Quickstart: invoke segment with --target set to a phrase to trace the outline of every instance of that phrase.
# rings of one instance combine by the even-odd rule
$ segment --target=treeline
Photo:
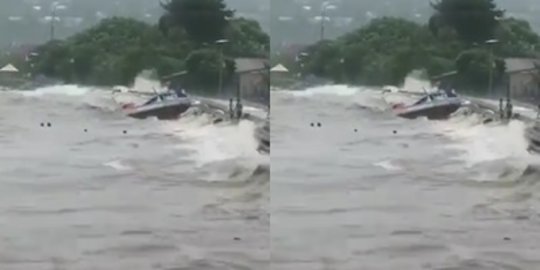
[[[365,25],[374,18],[385,16],[401,18],[420,23],[427,21],[433,12],[428,3],[437,1],[415,0],[404,0],[394,1],[388,0],[376,1],[341,0],[339,1],[323,1],[333,3],[335,9],[327,10],[328,21],[326,25],[327,31],[326,36],[333,38],[339,36]],[[319,39],[319,23],[314,19],[321,14],[321,1],[314,0],[306,1],[272,0],[272,41],[274,48],[279,48],[281,42],[300,44],[313,43]],[[536,0],[497,0],[496,2],[504,9],[508,10],[509,14],[514,14],[529,21],[535,30],[540,31],[540,20],[536,13],[540,6],[540,2]],[[342,18],[352,18],[344,25]],[[280,17],[290,17],[286,20],[281,20]],[[311,7],[306,9],[306,5]]]
[[[65,8],[57,12],[58,20],[56,24],[56,36],[64,38],[89,28],[96,24],[104,17],[119,17],[134,18],[151,23],[157,20],[163,12],[158,1],[138,0],[75,0],[67,1],[45,0],[36,1],[2,0],[0,6],[0,49],[9,46],[13,43],[18,44],[39,44],[49,39],[49,24],[46,18],[51,15],[53,3],[59,1]],[[227,0],[228,5],[243,14],[262,19],[268,18],[268,12],[264,12],[259,8],[263,5],[269,5],[269,0]],[[260,21],[264,25],[269,23]]]
[[[308,48],[306,56],[296,63],[296,68],[301,72],[331,79],[341,83],[371,85],[400,84],[411,71],[419,69],[425,70],[429,77],[454,70],[458,71],[458,86],[479,90],[487,85],[490,65],[494,66],[494,80],[500,79],[505,69],[503,58],[510,57],[536,57],[540,48],[540,37],[534,32],[527,21],[504,17],[504,11],[498,9],[492,0],[443,0],[432,5],[434,13],[428,22],[421,24],[403,19],[386,17],[372,20],[369,24],[334,40],[320,42]],[[489,45],[488,39],[497,39],[499,43]],[[493,50],[494,59],[491,63],[490,50]]]
[[[161,76],[180,71],[188,71],[190,81],[202,88],[217,85],[219,66],[226,66],[225,79],[230,78],[234,69],[234,57],[268,57],[269,45],[269,37],[256,21],[235,17],[234,12],[228,9],[222,0],[175,0],[163,5],[164,15],[154,25],[132,19],[115,17],[102,20],[98,25],[64,40],[55,40],[38,47],[34,56],[29,59],[28,66],[32,74],[61,79],[68,83],[74,83],[96,85],[129,85],[142,70],[153,69]],[[231,42],[222,45],[215,43],[221,39],[227,39]],[[223,63],[220,56],[221,49],[224,54]]]

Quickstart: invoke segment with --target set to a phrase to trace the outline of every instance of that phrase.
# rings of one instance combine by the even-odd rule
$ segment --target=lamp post
[[[295,61],[299,64],[300,70],[300,74],[299,72],[298,77],[301,77],[304,72],[304,61],[309,55],[309,54],[305,52],[302,52],[297,55]]]
[[[30,68],[30,73],[32,76],[35,71],[34,68],[35,66],[34,59],[38,57],[39,55],[39,53],[35,52],[31,52],[25,56],[25,61]]]
[[[51,7],[50,26],[50,41],[53,41],[55,37],[55,25],[56,15],[58,10],[62,10],[66,9],[66,6],[65,5],[61,5],[57,2],[54,2]]]
[[[499,41],[495,39],[491,39],[484,42],[489,46],[490,58],[489,60],[490,64],[489,73],[489,77],[488,92],[491,97],[493,94],[493,74],[494,58],[493,45],[494,45],[500,42]]]
[[[229,40],[225,39],[221,39],[214,42],[220,47],[220,60],[219,77],[219,81],[218,90],[220,95],[222,95],[223,79],[224,58],[223,51],[223,45],[229,42]]]
[[[332,10],[337,8],[336,6],[331,3],[333,2],[327,1],[326,1],[322,3],[321,8],[321,13],[320,18],[321,22],[320,29],[320,41],[322,41],[324,40],[325,32],[325,26],[326,14],[327,10]]]

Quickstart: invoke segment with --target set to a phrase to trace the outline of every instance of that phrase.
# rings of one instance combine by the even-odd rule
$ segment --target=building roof
[[[271,69],[271,72],[284,73],[290,72],[289,71],[286,67],[281,64],[279,64],[275,66]]]
[[[536,69],[540,69],[540,59],[530,58],[507,58],[503,61],[505,61],[506,71],[506,73],[512,73],[530,70]]]
[[[236,72],[239,73],[244,73],[248,72],[264,70],[268,68],[268,61],[267,59],[257,58],[238,58],[236,59],[235,60]]]
[[[0,72],[6,72],[15,73],[20,71],[11,64],[9,64],[5,66],[1,69],[0,68]]]

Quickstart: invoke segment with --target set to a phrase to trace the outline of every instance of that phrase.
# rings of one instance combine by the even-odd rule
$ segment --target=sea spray
[[[143,93],[153,93],[156,91],[160,92],[162,87],[161,84],[157,78],[157,76],[153,71],[147,70],[145,70],[138,74],[138,75],[135,79],[133,84],[130,86],[131,88],[130,90]]]

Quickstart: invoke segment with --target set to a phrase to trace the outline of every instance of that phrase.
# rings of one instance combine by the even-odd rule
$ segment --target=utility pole
[[[497,43],[499,42],[499,41],[495,39],[491,39],[484,42],[489,46],[489,71],[488,94],[491,96],[493,96],[493,78],[494,60],[494,50],[493,46]]]
[[[220,47],[220,55],[219,66],[220,64],[219,73],[219,84],[218,88],[219,90],[219,94],[222,95],[223,89],[222,90],[223,84],[223,71],[224,67],[223,58],[223,49],[224,48]]]
[[[271,71],[271,67],[269,64],[271,63],[268,63],[268,64],[265,74],[266,72],[266,85],[267,89],[265,89],[265,97],[264,97],[266,101],[264,102],[268,102],[268,107],[270,107],[270,100],[271,82],[271,75],[272,77]]]
[[[320,34],[320,41],[323,41],[324,39],[325,23],[326,13],[325,11],[326,9],[323,5],[323,8],[321,10],[321,17]]]
[[[493,94],[493,68],[494,64],[493,55],[493,47],[490,47],[490,56],[489,63],[490,61],[489,76],[489,81],[488,88],[489,86],[488,92],[491,97]]]
[[[50,28],[50,39],[52,42],[55,38],[55,22],[57,15],[57,10],[62,10],[66,9],[66,6],[64,5],[59,4],[58,2],[54,2],[51,7],[51,11]]]
[[[320,21],[321,19],[320,30],[320,41],[323,41],[325,37],[325,21],[327,16],[327,10],[334,9],[336,9],[336,6],[331,3],[333,2],[327,1],[326,1],[322,3],[321,8]]]
[[[56,15],[56,6],[53,6],[52,12],[51,12],[50,29],[50,41],[53,41],[55,36],[55,24],[54,26]]]
[[[221,39],[214,42],[219,46],[220,55],[219,60],[219,78],[218,83],[219,83],[218,87],[218,91],[219,95],[222,95],[223,93],[223,75],[224,63],[224,59],[223,44],[228,43],[229,41],[225,39]]]

